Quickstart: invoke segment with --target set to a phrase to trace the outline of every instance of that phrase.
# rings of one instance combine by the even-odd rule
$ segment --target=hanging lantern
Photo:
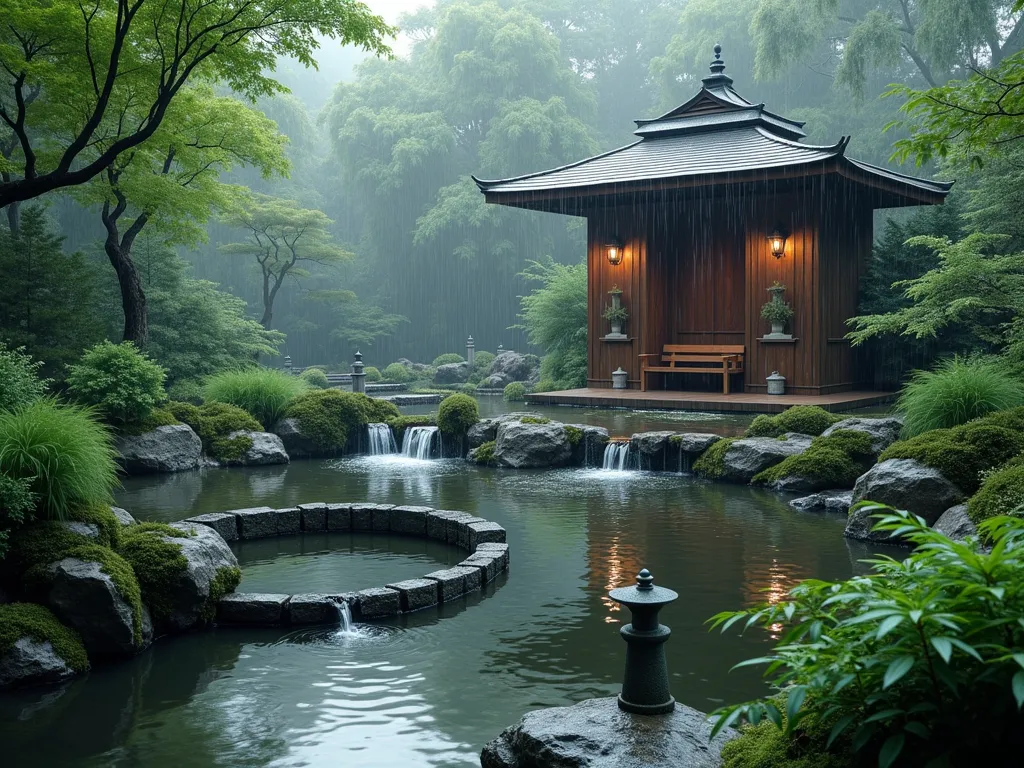
[[[777,259],[781,259],[785,253],[785,247],[787,239],[787,235],[780,228],[776,228],[768,237],[769,242],[772,255]]]
[[[623,249],[623,245],[617,238],[611,238],[604,246],[609,264],[614,266],[620,264],[622,260]]]

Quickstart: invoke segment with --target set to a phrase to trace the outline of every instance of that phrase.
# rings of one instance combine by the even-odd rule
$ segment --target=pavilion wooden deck
[[[889,403],[895,398],[895,392],[853,391],[822,395],[769,395],[761,393],[736,393],[726,394],[710,392],[676,391],[641,391],[637,389],[616,390],[608,388],[582,388],[569,390],[531,394],[527,396],[527,403],[542,405],[570,405],[603,408],[620,408],[654,410],[674,410],[706,412],[778,413],[794,405],[815,405],[831,412],[841,412]]]

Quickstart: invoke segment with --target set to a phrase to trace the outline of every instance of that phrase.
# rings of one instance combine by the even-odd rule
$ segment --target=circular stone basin
[[[240,592],[265,593],[318,593],[335,594],[356,591],[389,583],[418,578],[426,573],[457,565],[467,554],[455,547],[440,542],[386,534],[366,533],[306,533],[302,535],[232,542],[242,573],[242,581],[238,588]]]

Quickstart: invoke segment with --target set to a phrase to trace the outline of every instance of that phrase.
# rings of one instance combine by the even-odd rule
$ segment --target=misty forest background
[[[568,305],[584,283],[585,221],[485,205],[469,174],[491,179],[544,169],[626,144],[637,118],[654,116],[683,102],[698,89],[717,42],[739,93],[786,116],[806,121],[810,143],[830,144],[852,133],[851,156],[888,165],[896,142],[910,135],[898,122],[907,93],[890,87],[935,88],[997,66],[1024,47],[1021,10],[998,0],[443,0],[401,17],[396,58],[386,60],[326,41],[318,54],[319,72],[282,59],[274,76],[291,92],[246,102],[221,85],[196,88],[183,110],[205,129],[227,120],[214,152],[179,153],[170,174],[137,173],[125,157],[114,168],[126,197],[119,235],[146,214],[131,252],[142,278],[150,315],[145,350],[167,368],[171,385],[261,357],[290,354],[298,367],[319,364],[346,370],[356,347],[379,368],[402,356],[428,362],[442,352],[460,351],[471,333],[480,349],[510,348],[540,352],[582,325],[580,308]],[[9,207],[0,227],[0,339],[44,362],[44,374],[61,380],[67,365],[100,339],[121,340],[125,321],[113,258],[104,248],[117,201],[94,185],[82,185]],[[873,269],[862,287],[864,314],[892,313],[909,303],[892,282],[919,277],[939,263],[935,248],[904,243],[915,234],[961,239],[973,233],[1002,236],[985,242],[1006,254],[1024,247],[1024,142],[1008,142],[981,161],[963,152],[944,158],[904,149],[909,171],[958,180],[946,206],[878,215]],[[909,368],[925,366],[940,352],[959,351],[957,337],[886,336],[877,340],[878,384],[894,384]],[[257,259],[273,227],[304,233],[288,256],[261,270]],[[547,376],[558,385],[580,384],[579,332]],[[523,329],[521,298],[547,282],[555,301],[534,307],[565,316],[529,319]],[[964,351],[992,351],[1006,340],[965,335]]]

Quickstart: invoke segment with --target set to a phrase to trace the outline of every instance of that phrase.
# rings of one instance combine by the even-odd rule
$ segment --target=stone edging
[[[432,572],[420,578],[393,583],[352,593],[328,594],[274,594],[232,593],[220,599],[217,612],[217,623],[249,625],[304,625],[336,623],[338,602],[346,602],[355,620],[377,619],[426,608],[457,599],[480,588],[508,569],[509,557],[506,532],[500,525],[461,511],[435,510],[429,507],[316,502],[280,509],[261,507],[201,515],[182,521],[210,527],[228,541],[247,540],[304,533],[335,532],[385,532],[443,541],[469,551],[471,555],[456,566]]]

